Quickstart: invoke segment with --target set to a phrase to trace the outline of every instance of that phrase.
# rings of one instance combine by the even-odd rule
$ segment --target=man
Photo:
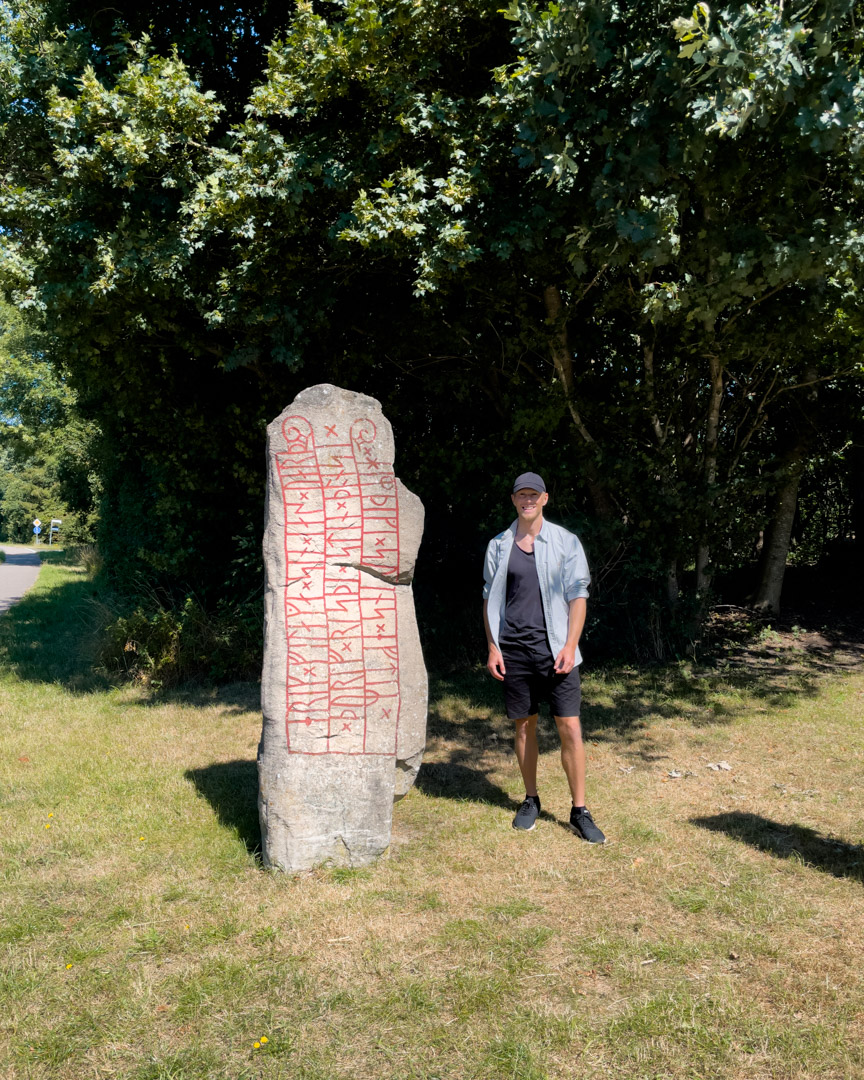
[[[516,478],[511,499],[519,518],[488,544],[485,561],[484,620],[488,645],[487,670],[503,684],[507,716],[516,722],[515,751],[525,785],[526,796],[513,821],[514,829],[533,830],[541,808],[537,787],[538,746],[536,729],[539,699],[549,700],[561,741],[561,758],[572,796],[570,828],[588,843],[601,844],[606,840],[585,805],[585,753],[579,716],[581,702],[579,641],[585,621],[590,574],[582,545],[574,534],[544,519],[543,512],[549,497],[542,477],[530,472]]]

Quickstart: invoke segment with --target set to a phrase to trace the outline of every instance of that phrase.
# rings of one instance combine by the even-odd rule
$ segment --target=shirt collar
[[[535,540],[542,540],[546,543],[548,530],[545,530],[546,521],[544,517],[544,522],[540,532],[535,538]],[[509,528],[509,531],[515,539],[515,537],[518,526],[518,519],[513,522]]]

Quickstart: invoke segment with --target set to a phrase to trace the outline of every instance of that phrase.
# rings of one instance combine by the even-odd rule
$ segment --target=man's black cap
[[[529,489],[541,493],[547,492],[546,486],[543,480],[538,474],[531,472],[527,472],[518,476],[513,487],[513,494],[523,489]]]

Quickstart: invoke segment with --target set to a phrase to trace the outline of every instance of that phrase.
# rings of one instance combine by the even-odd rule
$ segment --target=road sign
[[[41,526],[41,522],[39,518],[33,520],[33,526],[37,528]]]
[[[33,530],[34,534],[38,536],[41,532],[41,527],[39,524],[35,524]]]

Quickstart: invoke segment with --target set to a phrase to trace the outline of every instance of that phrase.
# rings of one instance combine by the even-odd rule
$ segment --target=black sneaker
[[[512,823],[514,829],[525,831],[529,831],[535,828],[536,821],[541,809],[539,797],[535,796],[526,796],[515,816]]]
[[[607,841],[602,831],[597,827],[590,812],[586,809],[578,809],[572,806],[570,817],[570,829],[578,836],[587,842],[593,844],[603,844]]]

